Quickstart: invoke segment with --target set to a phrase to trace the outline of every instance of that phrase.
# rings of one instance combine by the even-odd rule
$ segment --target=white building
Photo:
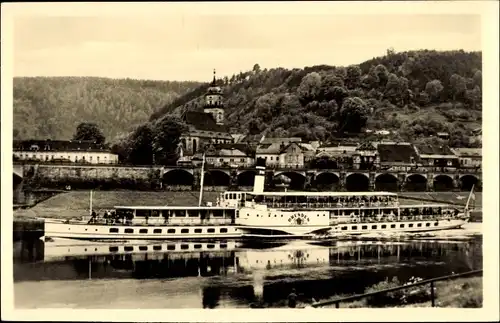
[[[108,146],[88,141],[31,140],[30,140],[24,141],[14,141],[13,154],[14,160],[23,161],[49,162],[56,163],[79,163],[102,164],[118,164],[118,155],[111,152]]]

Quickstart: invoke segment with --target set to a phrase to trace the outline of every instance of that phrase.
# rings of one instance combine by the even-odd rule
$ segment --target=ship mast
[[[474,186],[475,185],[473,185],[469,195],[467,201],[465,208],[465,211],[468,211],[469,207],[469,204],[472,197],[473,201],[475,201]]]
[[[203,155],[201,171],[201,177],[200,181],[201,181],[200,185],[199,202],[198,206],[201,206],[203,194],[203,190],[204,176],[204,172],[205,156],[205,152]]]
[[[91,189],[90,194],[90,200],[89,205],[90,203],[89,210],[91,216],[92,214],[92,204],[93,192]]]

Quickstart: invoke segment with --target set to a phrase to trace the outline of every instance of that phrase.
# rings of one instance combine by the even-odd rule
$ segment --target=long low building
[[[15,140],[13,143],[13,154],[14,160],[24,161],[65,162],[71,162],[97,164],[118,164],[118,155],[111,152],[110,147],[104,144],[99,144],[92,141],[81,141],[71,140],[67,141],[59,140]]]

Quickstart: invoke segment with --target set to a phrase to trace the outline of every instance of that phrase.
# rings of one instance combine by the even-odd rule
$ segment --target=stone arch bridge
[[[346,170],[316,169],[266,169],[266,176],[268,181],[280,175],[284,175],[290,179],[290,189],[303,189],[314,188],[320,190],[358,191],[380,190],[393,191],[433,191],[470,190],[474,184],[480,190],[482,182],[482,174],[475,172],[414,172]],[[205,171],[204,184],[218,186],[252,186],[254,176],[257,172],[252,168],[212,168]],[[201,172],[198,168],[164,167],[161,173],[164,184],[180,184],[198,186],[201,178]]]

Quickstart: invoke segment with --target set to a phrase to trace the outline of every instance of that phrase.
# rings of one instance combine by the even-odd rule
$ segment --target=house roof
[[[331,140],[330,142],[320,145],[320,148],[337,147],[356,147],[360,144],[359,143],[354,141],[349,140]]]
[[[414,148],[411,144],[406,143],[394,144],[388,144],[382,143],[377,146],[378,153],[381,162],[401,162],[410,163],[412,160],[412,158],[416,160],[418,156]]]
[[[211,114],[203,112],[193,111],[186,111],[183,115],[182,119],[189,125],[193,126],[196,130],[209,131],[215,132],[228,133],[228,127],[224,125],[218,125]]]
[[[229,156],[242,157],[246,157],[247,155],[246,153],[240,150],[235,148],[230,148],[232,149],[221,149],[209,150],[206,154],[207,157],[222,156]]]
[[[450,156],[456,156],[454,153],[448,146],[444,145],[443,146],[427,144],[428,145],[420,144],[416,144],[415,146],[420,156],[421,155],[429,155]]]
[[[359,151],[362,150],[374,151],[377,150],[377,149],[374,144],[375,143],[369,142],[365,142],[361,144],[355,149]]]
[[[299,137],[280,138],[272,138],[266,137],[260,142],[263,144],[268,144],[277,143],[279,144],[284,143],[285,145],[290,143],[293,142],[302,142],[302,139]]]
[[[309,148],[303,144],[298,143],[296,142],[292,142],[288,144],[286,144],[279,142],[281,143],[261,144],[257,147],[256,152],[258,154],[280,154],[284,153],[287,149],[289,147],[292,145],[296,145],[298,147],[303,151],[309,150]]]
[[[238,150],[246,154],[247,155],[254,155],[255,153],[254,149],[249,145],[245,143],[232,143],[228,144],[211,144],[207,149],[207,153],[210,151],[215,150],[219,151],[220,150],[231,150],[233,149]]]
[[[482,157],[482,149],[480,148],[453,148],[451,149],[457,156],[462,157]]]
[[[106,144],[98,144],[94,141],[62,140],[13,140],[13,151],[33,151],[33,149],[38,149],[38,151],[79,151],[102,152],[110,152],[110,147]]]

